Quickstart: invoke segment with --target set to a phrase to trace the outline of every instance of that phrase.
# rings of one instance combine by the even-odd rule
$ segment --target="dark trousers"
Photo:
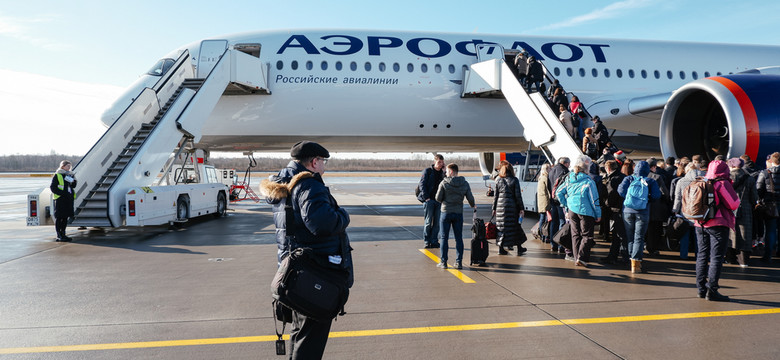
[[[594,243],[593,236],[595,222],[595,218],[590,216],[577,214],[573,212],[569,211],[569,218],[571,222],[572,250],[575,261],[580,260],[586,262],[590,262],[590,253],[591,248]]]
[[[552,239],[557,232],[561,227],[565,219],[563,209],[559,206],[552,205],[550,212],[551,214],[549,221],[550,221],[549,232],[549,238]],[[555,242],[551,241],[552,247],[553,250],[557,250],[558,246]]]
[[[55,228],[58,240],[59,239],[63,239],[66,235],[66,230],[68,222],[68,217],[63,217],[65,218],[55,218]]]
[[[661,244],[663,233],[663,221],[650,220],[646,236],[645,241],[647,251],[651,254],[656,251],[661,251]]]
[[[290,336],[291,344],[290,355],[290,359],[322,359],[332,322],[331,320],[324,322],[320,322],[302,315],[293,311],[293,321]]]
[[[624,261],[629,261],[628,249],[628,245],[625,228],[622,216],[622,212],[610,212],[610,219],[606,221],[610,222],[611,231],[611,243],[608,257],[617,261],[619,253]]]
[[[717,290],[725,253],[729,240],[728,236],[729,232],[729,228],[725,226],[717,226],[708,228],[696,227],[696,233],[698,246],[698,250],[696,262],[696,267],[697,287],[700,292],[708,289]]]
[[[610,241],[612,235],[610,233],[610,221],[608,220],[612,218],[612,212],[609,207],[601,207],[602,215],[602,219],[605,219],[599,223],[599,234],[604,241]]]

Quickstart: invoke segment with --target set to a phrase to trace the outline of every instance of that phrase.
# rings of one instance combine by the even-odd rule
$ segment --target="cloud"
[[[0,15],[0,36],[11,38],[48,50],[55,51],[68,50],[71,46],[68,44],[34,35],[37,29],[45,26],[45,24],[53,22],[57,20],[59,16],[47,14],[24,18],[4,16]]]
[[[532,31],[546,31],[579,26],[601,20],[616,18],[623,16],[627,13],[634,10],[648,7],[658,2],[655,0],[626,0],[613,3],[603,8],[595,10],[589,13],[573,17],[563,21],[535,29]]]

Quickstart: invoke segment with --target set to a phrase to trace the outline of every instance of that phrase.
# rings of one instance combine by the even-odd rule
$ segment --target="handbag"
[[[298,248],[291,251],[283,260],[271,284],[273,298],[286,307],[307,317],[320,321],[327,321],[344,314],[343,310],[349,295],[348,279],[349,273],[339,265],[330,263],[326,257],[315,253],[311,248]]]

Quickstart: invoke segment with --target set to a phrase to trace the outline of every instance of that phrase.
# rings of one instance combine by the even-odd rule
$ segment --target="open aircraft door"
[[[228,40],[203,40],[201,43],[197,61],[197,71],[196,78],[203,79],[201,78],[206,78],[222,56],[227,48],[228,44]]]

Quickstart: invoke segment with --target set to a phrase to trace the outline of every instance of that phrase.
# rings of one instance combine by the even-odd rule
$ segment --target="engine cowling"
[[[659,135],[662,153],[666,157],[671,156],[678,157],[700,154],[711,159],[718,155],[723,155],[729,158],[746,154],[755,161],[762,160],[769,154],[780,150],[780,75],[758,74],[737,74],[725,76],[711,77],[691,82],[681,87],[671,96],[664,109],[660,124]]]
[[[479,161],[480,169],[483,175],[491,175],[500,160],[500,158],[497,153],[489,152],[483,152],[479,154]]]

